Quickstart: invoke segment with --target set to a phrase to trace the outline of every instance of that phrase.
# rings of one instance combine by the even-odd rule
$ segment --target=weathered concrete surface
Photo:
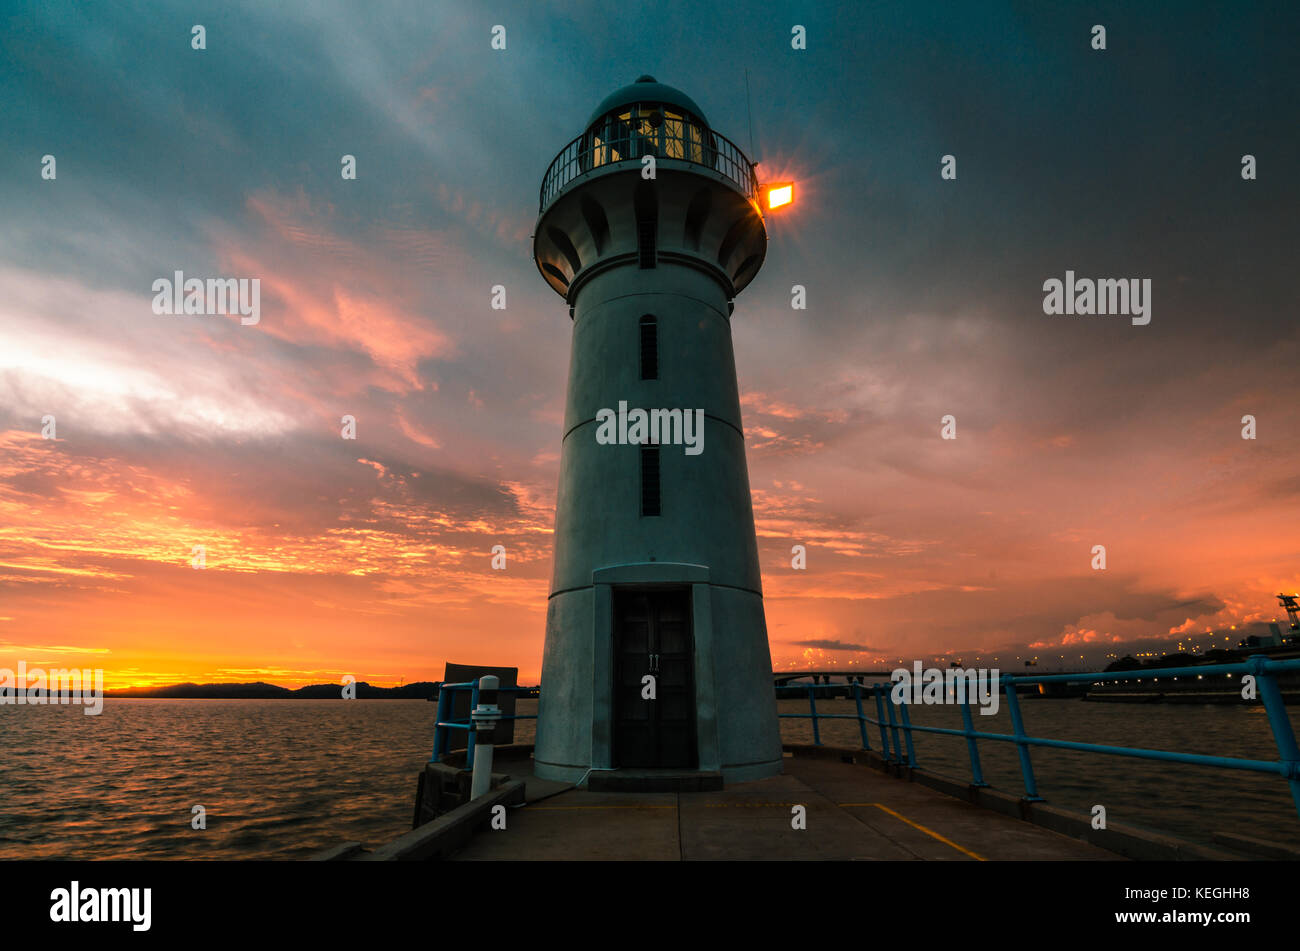
[[[490,823],[492,809],[499,805],[507,807],[524,803],[524,785],[520,780],[509,779],[501,786],[405,834],[370,853],[354,856],[361,861],[427,861],[446,857],[472,839],[476,832]]]
[[[533,748],[532,744],[518,744],[497,748],[494,757],[494,786],[498,771],[513,779],[517,779],[525,784],[525,801],[531,803],[549,798],[574,787],[572,783],[544,779],[534,774],[532,756]]]
[[[615,595],[620,589],[665,586],[689,588],[695,750],[672,759],[738,783],[780,773],[781,741],[775,701],[731,326],[734,299],[760,269],[768,247],[764,220],[750,197],[747,168],[739,179],[685,148],[676,159],[660,154],[652,179],[642,179],[640,163],[584,153],[579,173],[549,192],[534,231],[534,256],[543,279],[569,303],[572,339],[556,505],[553,568],[548,605],[536,739],[535,775],[555,781],[582,782],[590,771],[653,763],[650,756],[615,763]],[[677,444],[684,432],[665,440],[657,462],[664,505],[654,515],[642,516],[642,448],[637,444],[608,445],[598,440],[603,409],[701,413],[699,454]],[[655,328],[656,373],[642,375],[641,321],[649,316]],[[667,87],[637,83],[645,96]],[[589,134],[605,136],[604,115]]]
[[[825,747],[795,746],[790,751],[794,756],[835,764],[852,763],[871,767],[897,779],[927,787],[977,806],[984,811],[993,811],[1099,847],[1118,856],[1138,861],[1231,861],[1243,859],[1278,858],[1277,854],[1262,854],[1257,850],[1238,848],[1239,854],[1198,844],[1158,831],[1109,821],[1104,829],[1094,829],[1090,815],[1058,807],[1047,801],[1027,801],[1023,797],[987,786],[979,787],[952,777],[922,769],[885,762],[876,752]]]
[[[732,782],[780,773],[781,743],[765,622],[726,288],[702,270],[663,262],[654,269],[639,269],[634,259],[635,229],[628,229],[629,260],[588,280],[575,301],[569,388],[557,494],[553,568],[542,667],[536,742],[536,774],[550,780],[580,782],[588,771],[614,768],[614,604],[616,591],[650,584],[689,588],[698,770],[721,773]],[[640,447],[602,445],[596,441],[599,410],[617,408],[624,401],[630,408],[697,409],[703,412],[704,454],[687,456],[684,447],[666,446],[658,457],[665,502],[660,516],[641,516]],[[657,379],[641,380],[638,356],[640,320],[654,315],[662,345]]]
[[[507,830],[482,832],[451,858],[463,860],[1114,860],[1119,856],[1092,845],[867,767],[819,757],[786,757],[784,774],[703,793],[594,793],[577,788],[509,813]],[[795,831],[791,824],[793,805],[806,807],[807,829]]]
[[[683,794],[671,793],[622,794],[572,790],[540,803],[509,812],[507,830],[483,832],[451,859],[485,860],[577,859],[586,860],[677,860],[682,856],[678,836],[678,797]]]

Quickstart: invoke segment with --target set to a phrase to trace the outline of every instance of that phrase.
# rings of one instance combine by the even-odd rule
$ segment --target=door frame
[[[690,620],[693,649],[693,674],[695,701],[695,746],[698,771],[715,771],[721,769],[716,702],[711,594],[707,566],[677,563],[649,562],[608,567],[593,571],[593,597],[592,690],[593,711],[590,761],[593,769],[613,770],[614,608],[614,588],[652,588],[685,587],[689,588]]]
[[[688,696],[691,707],[690,716],[691,735],[688,759],[695,759],[695,765],[684,767],[669,767],[675,770],[697,770],[699,761],[695,705],[698,699],[695,689],[695,666],[696,656],[693,623],[692,589],[690,585],[678,584],[648,584],[620,584],[611,586],[613,616],[610,630],[611,640],[611,758],[615,763],[620,760],[617,730],[619,707],[618,697],[619,651],[615,650],[620,633],[618,627],[618,603],[621,597],[642,594],[650,596],[648,605],[651,615],[650,625],[658,624],[655,606],[654,594],[674,594],[680,597],[686,613],[688,677]],[[657,725],[662,712],[657,703],[653,715]],[[654,767],[630,767],[622,764],[619,768],[645,769]],[[656,740],[661,747],[662,738],[657,735]]]

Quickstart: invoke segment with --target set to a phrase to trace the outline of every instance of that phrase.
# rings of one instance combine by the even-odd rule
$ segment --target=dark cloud
[[[836,651],[866,652],[872,649],[866,645],[848,643],[831,639],[815,639],[811,640],[792,642],[794,647],[819,649],[823,650]]]

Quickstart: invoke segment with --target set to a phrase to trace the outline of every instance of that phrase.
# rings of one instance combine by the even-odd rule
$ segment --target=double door
[[[663,589],[614,589],[614,764],[621,768],[660,768],[693,769],[697,766],[690,587]]]

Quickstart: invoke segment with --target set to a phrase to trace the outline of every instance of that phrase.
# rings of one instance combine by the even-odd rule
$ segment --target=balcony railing
[[[657,160],[677,160],[715,170],[749,199],[757,200],[759,192],[754,166],[739,148],[723,136],[711,131],[704,131],[701,139],[699,127],[677,122],[681,134],[675,134],[666,123],[652,138],[634,133],[621,138],[606,140],[588,133],[579,136],[563,148],[548,167],[540,189],[539,211],[543,209],[570,183],[587,172],[608,167],[637,163],[646,155],[654,155]]]

